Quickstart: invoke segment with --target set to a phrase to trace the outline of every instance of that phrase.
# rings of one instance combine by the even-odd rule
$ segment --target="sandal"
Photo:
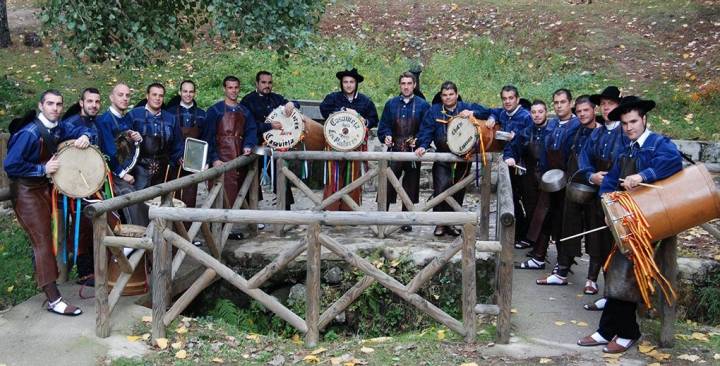
[[[609,342],[605,340],[604,339],[599,341],[594,338],[593,337],[594,334],[582,338],[577,341],[578,346],[589,347],[603,345],[607,345]],[[602,336],[599,337],[602,338]]]
[[[604,309],[605,303],[605,298],[601,298],[593,302],[588,304],[584,304],[583,307],[585,310],[592,311],[601,311]],[[600,304],[597,303],[602,303]]]
[[[529,260],[515,264],[515,269],[519,269],[540,270],[545,269],[545,262],[543,261],[539,261],[533,258],[529,259]]]
[[[598,293],[598,287],[596,282],[591,280],[587,280],[584,289],[584,294],[590,295],[594,295]]]
[[[563,277],[556,274],[551,274],[551,275],[543,279],[537,279],[536,282],[537,285],[544,285],[561,286],[568,285],[567,277]]]
[[[519,241],[514,244],[514,248],[519,249],[525,249],[533,247],[533,245],[525,240],[520,240],[522,241]]]
[[[48,303],[47,310],[53,313],[66,316],[77,316],[83,313],[80,308],[68,304],[64,301],[62,297],[60,297],[56,300]]]

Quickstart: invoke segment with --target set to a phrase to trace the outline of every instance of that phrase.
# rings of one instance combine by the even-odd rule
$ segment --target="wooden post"
[[[96,335],[101,338],[109,337],[110,333],[110,308],[109,304],[107,280],[108,262],[107,250],[103,243],[106,231],[107,218],[105,213],[93,218],[93,239],[94,261],[95,292],[96,316]]]
[[[172,249],[170,245],[164,238],[163,233],[166,227],[166,221],[163,219],[154,219],[153,241],[155,248],[153,252],[152,285],[152,334],[153,342],[156,343],[157,338],[166,338],[166,328],[163,322],[166,312],[171,300],[171,293]]]
[[[316,223],[308,226],[306,238],[307,244],[307,268],[306,291],[306,323],[308,331],[305,335],[305,343],[306,347],[315,347],[319,340],[320,295],[321,261],[321,245],[318,239],[320,229],[320,225]]]
[[[377,196],[377,210],[381,212],[387,211],[388,201],[387,203],[388,184],[387,175],[388,161],[384,160],[378,161],[378,173]],[[385,238],[384,226],[378,226],[377,234],[380,239]]]
[[[511,322],[512,282],[512,270],[513,250],[515,231],[515,222],[513,200],[508,167],[503,162],[498,165],[498,184],[497,195],[498,237],[502,247],[497,263],[497,279],[496,302],[500,310],[497,321],[496,342],[505,344],[509,343]]]
[[[480,240],[489,240],[489,220],[490,212],[491,190],[492,157],[490,154],[488,161],[488,164],[483,165],[482,171],[481,192],[481,197],[479,210],[480,210],[479,214],[480,218],[479,237]]]
[[[223,237],[222,233],[223,231],[223,224],[219,222],[211,224],[211,234],[217,244],[219,245],[221,254],[227,239]],[[213,208],[220,209],[224,208],[224,198],[226,194],[225,191],[224,183],[223,183],[221,187],[218,195],[216,196],[215,201],[212,206]],[[222,174],[218,179],[222,182],[224,182],[224,174]]]
[[[249,190],[248,195],[248,204],[250,209],[257,210],[259,201],[259,193],[261,189],[260,182],[259,164],[262,162],[256,162],[253,164],[251,164],[247,174],[248,179],[252,179]],[[250,236],[257,236],[258,228],[257,224],[250,225],[248,229]]]
[[[661,272],[670,283],[673,289],[677,289],[677,276],[678,272],[677,261],[677,237],[673,236],[662,241],[658,249],[655,254],[655,259],[659,264]],[[661,291],[658,291],[659,295],[659,309],[661,321],[660,339],[659,343],[660,347],[669,348],[674,346],[674,338],[675,323],[677,319],[677,300],[671,306],[667,302]]]
[[[369,287],[376,282],[375,279],[369,276],[364,276],[363,278],[347,291],[343,295],[327,308],[320,317],[319,324],[319,329],[324,329],[332,320],[349,306]]]
[[[321,204],[322,200],[322,196],[317,195],[299,178],[290,170],[286,167],[282,167],[282,172],[285,178],[291,182],[307,197],[316,205]]]
[[[276,160],[275,164],[276,170],[276,198],[277,202],[276,205],[276,209],[281,211],[285,210],[286,192],[286,187],[287,183],[284,172],[285,168],[285,160],[281,158]],[[285,226],[282,224],[273,225],[273,229],[276,236],[283,236],[284,234],[283,227]]]
[[[476,258],[475,254],[476,228],[475,224],[464,224],[463,229],[462,264],[462,300],[463,323],[465,330],[465,343],[475,343],[477,329],[476,322],[476,315],[474,310],[477,303],[476,272]]]

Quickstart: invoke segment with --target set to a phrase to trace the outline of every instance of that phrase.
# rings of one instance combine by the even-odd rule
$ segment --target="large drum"
[[[303,143],[305,145],[305,149],[311,151],[321,151],[325,149],[326,143],[323,125],[313,120],[308,118],[304,118],[304,129],[305,127]]]
[[[329,116],[324,125],[324,134],[326,142],[333,150],[340,151],[352,151],[356,149],[365,141],[366,133],[366,127],[364,119],[358,114],[350,111],[338,111]]]
[[[122,296],[131,296],[143,294],[148,291],[148,287],[146,264],[144,255],[136,267],[122,292]],[[124,224],[116,234],[125,237],[141,238],[145,235],[146,227],[136,225]],[[111,290],[115,286],[117,279],[122,272],[119,267],[117,259],[113,256],[110,256],[108,266],[108,285]]]
[[[495,138],[495,134],[500,128],[500,124],[496,123],[492,129],[487,127],[484,120],[479,120],[473,117],[468,118],[456,116],[448,121],[447,134],[447,144],[451,152],[457,155],[462,156],[472,153],[478,148],[478,143],[481,136],[482,138],[482,146],[486,152],[496,152],[502,150],[502,143]]]
[[[688,229],[720,217],[720,194],[712,178],[703,164],[697,164],[688,167],[668,178],[652,183],[664,188],[639,187],[628,192],[648,222],[651,241],[657,241],[670,237]],[[625,239],[630,232],[623,222],[624,218],[631,215],[621,204],[604,194],[601,203],[610,229],[621,252],[627,253],[629,249]]]
[[[60,163],[59,169],[52,176],[53,183],[60,193],[73,198],[83,198],[88,197],[94,194],[103,186],[107,173],[107,167],[103,155],[96,146],[91,146],[85,149],[80,149],[74,146],[74,140],[68,140],[59,144],[55,157]]]
[[[279,122],[283,127],[280,129],[272,129],[264,133],[263,137],[268,147],[274,150],[286,150],[290,149],[299,143],[303,137],[304,127],[303,115],[296,108],[290,116],[286,116],[284,106],[279,106],[272,111],[267,117],[265,123]]]

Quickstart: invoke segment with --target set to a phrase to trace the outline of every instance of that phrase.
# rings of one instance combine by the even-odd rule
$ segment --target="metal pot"
[[[578,182],[569,182],[566,187],[566,198],[573,202],[581,204],[585,204],[591,202],[597,195],[598,190],[596,186],[592,186]]]
[[[562,170],[558,169],[552,169],[547,171],[542,175],[540,183],[540,190],[547,192],[557,192],[561,190],[566,186],[568,178],[566,173]]]

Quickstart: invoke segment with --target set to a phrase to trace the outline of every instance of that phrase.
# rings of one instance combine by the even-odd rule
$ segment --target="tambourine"
[[[356,113],[348,111],[338,111],[329,116],[324,125],[324,133],[326,142],[333,150],[340,151],[352,151],[356,149],[365,141],[366,133],[366,127],[364,119]]]
[[[290,116],[286,116],[284,106],[279,106],[272,111],[266,118],[265,123],[279,122],[283,127],[280,129],[272,129],[262,134],[268,147],[274,149],[287,150],[298,144],[302,139],[305,128],[304,127],[303,115],[296,108]]]
[[[59,192],[69,197],[76,198],[84,198],[92,195],[102,188],[107,175],[107,166],[103,155],[97,146],[91,146],[85,149],[81,149],[74,146],[75,140],[68,140],[60,143],[54,158],[60,162],[59,169],[52,176],[53,183]]]

